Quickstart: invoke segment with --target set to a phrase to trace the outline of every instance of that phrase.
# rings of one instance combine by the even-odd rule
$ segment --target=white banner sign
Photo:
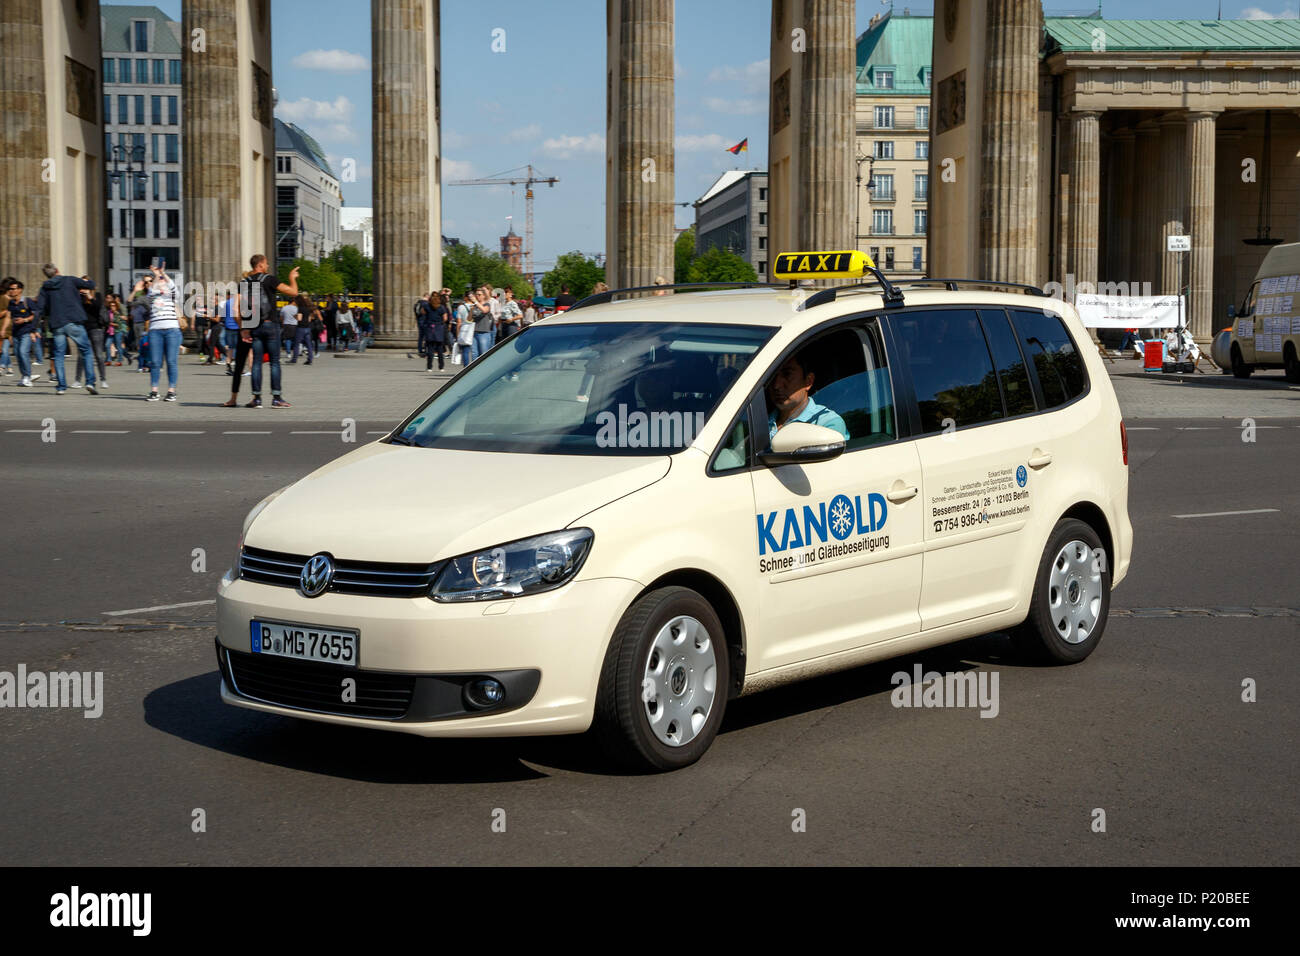
[[[1181,296],[1122,297],[1080,293],[1076,297],[1076,308],[1085,326],[1091,328],[1173,328],[1179,325]],[[1185,306],[1181,314],[1186,318]]]

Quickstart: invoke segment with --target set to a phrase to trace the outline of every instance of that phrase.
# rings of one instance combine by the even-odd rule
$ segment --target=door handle
[[[1053,460],[1051,454],[1042,452],[1036,448],[1036,454],[1028,459],[1028,464],[1031,468],[1040,469],[1050,464]]]
[[[901,486],[901,481],[896,481],[894,485],[885,493],[888,500],[896,504],[904,502],[916,496],[919,490],[917,486],[909,486],[905,487]]]

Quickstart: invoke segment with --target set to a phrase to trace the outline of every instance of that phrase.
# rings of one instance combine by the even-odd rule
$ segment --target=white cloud
[[[740,140],[725,138],[719,134],[678,134],[675,139],[675,150],[683,152],[717,150],[725,150],[736,144]]]
[[[335,73],[353,73],[369,71],[371,65],[363,55],[338,49],[330,50],[308,50],[293,58],[292,65],[297,68]]]
[[[354,116],[354,104],[345,96],[340,96],[333,101],[315,100],[305,97],[297,100],[281,102],[276,106],[276,113],[284,120],[298,124],[313,121],[349,122]]]
[[[464,135],[452,129],[444,127],[441,131],[441,147],[444,149],[459,149],[467,145],[468,140]]]
[[[722,83],[727,82],[740,83],[744,93],[756,93],[766,91],[770,69],[768,58],[741,67],[725,66],[716,67],[708,74],[708,81],[712,83]]]
[[[705,107],[715,112],[734,115],[754,115],[766,113],[768,107],[767,102],[756,98],[748,98],[730,99],[715,97],[711,97],[704,100]]]
[[[1272,13],[1257,7],[1249,7],[1241,10],[1241,18],[1249,20],[1294,19],[1300,18],[1300,14],[1295,7],[1287,7],[1277,13]]]
[[[442,171],[442,177],[445,184],[454,180],[461,179],[475,178],[476,169],[471,162],[451,159],[443,157],[441,161]]]
[[[584,136],[566,135],[546,139],[542,145],[542,151],[548,155],[558,158],[569,158],[576,154],[603,154],[605,150],[605,144],[604,135],[599,133],[589,133]]]
[[[512,130],[505,137],[507,141],[516,142],[535,140],[542,132],[540,125],[534,123],[526,126]]]

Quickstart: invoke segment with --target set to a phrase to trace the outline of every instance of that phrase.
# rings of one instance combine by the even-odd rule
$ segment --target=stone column
[[[0,256],[0,269],[19,278],[25,284],[25,294],[34,297],[44,277],[39,269],[51,256],[51,234],[49,188],[42,176],[47,149],[45,84],[41,0],[5,0],[0,16],[0,36],[7,38],[0,60],[0,174]]]
[[[803,152],[797,207],[799,247],[806,250],[856,249],[854,234],[855,99],[856,95],[854,27],[855,7],[853,0],[804,0],[803,25],[807,32],[807,51],[803,55],[800,140]]]
[[[184,0],[182,8],[182,37],[191,37],[194,30],[202,30],[206,49],[195,52],[192,42],[182,42],[182,141],[184,249],[186,283],[230,283],[250,267],[241,258],[241,161],[239,55],[236,5],[226,0]],[[273,261],[274,249],[263,250]],[[128,269],[134,274],[133,262]]]
[[[1057,168],[1051,174],[1056,177],[1056,208],[1052,211],[1057,218],[1055,261],[1055,275],[1048,277],[1066,286],[1068,277],[1073,275],[1074,269],[1070,239],[1071,187],[1071,165],[1073,126],[1069,114],[1064,112],[1058,115],[1057,123],[1058,145],[1056,163]]]
[[[1112,281],[1132,283],[1138,278],[1132,253],[1137,172],[1136,161],[1136,138],[1133,129],[1117,130],[1111,137],[1112,146],[1109,179],[1110,206],[1108,211],[1110,244],[1107,257],[1107,271]]]
[[[430,129],[435,105],[428,73],[437,67],[431,60],[429,33],[436,30],[439,0],[371,0],[373,65],[372,84],[373,203],[375,306],[373,315],[375,344],[406,348],[416,342],[416,330],[412,307],[415,301],[428,291],[431,257],[441,255],[441,236],[431,235],[431,193],[438,188],[431,163]]]
[[[1162,232],[1156,174],[1159,164],[1159,130],[1155,123],[1143,121],[1136,128],[1136,164],[1130,175],[1143,187],[1134,189],[1136,194],[1132,252],[1139,282],[1144,285],[1149,283],[1152,295],[1161,292],[1161,277],[1160,272]],[[1146,290],[1139,289],[1139,295]]]
[[[1235,250],[1240,247],[1241,236],[1238,215],[1239,206],[1235,195],[1240,185],[1242,130],[1217,130],[1217,143],[1222,152],[1216,165],[1216,201],[1215,206],[1216,232],[1220,240],[1215,245],[1215,275],[1214,280],[1215,300],[1211,317],[1211,332],[1228,325],[1227,305],[1240,305],[1243,290],[1239,291],[1235,274],[1236,260]]]
[[[1157,253],[1161,264],[1159,294],[1177,295],[1182,278],[1180,257],[1187,254],[1167,252],[1167,236],[1185,234],[1187,199],[1186,155],[1187,145],[1187,122],[1185,113],[1177,112],[1164,115],[1159,122],[1160,164],[1150,172],[1158,184],[1162,229]]]
[[[1189,174],[1188,226],[1192,241],[1192,251],[1182,255],[1188,258],[1187,274],[1190,287],[1187,324],[1197,342],[1208,342],[1212,336],[1213,306],[1215,174],[1215,135],[1218,110],[1200,110],[1187,113],[1187,166]]]
[[[1098,238],[1100,179],[1100,148],[1099,111],[1075,111],[1070,114],[1071,127],[1070,180],[1069,242],[1076,286],[1095,293],[1098,274]]]
[[[674,0],[607,0],[608,68],[607,201],[607,281],[612,289],[653,285],[658,276],[672,282],[674,263]]]
[[[1039,0],[988,0],[984,88],[980,194],[980,278],[1031,284],[1037,282],[1038,170],[1038,79],[1042,18]]]

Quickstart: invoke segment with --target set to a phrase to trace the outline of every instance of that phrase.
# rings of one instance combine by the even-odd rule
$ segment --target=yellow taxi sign
[[[801,252],[781,253],[776,256],[772,272],[773,278],[793,280],[804,278],[861,278],[868,268],[874,268],[874,263],[868,254],[860,251],[830,251],[826,252]]]

